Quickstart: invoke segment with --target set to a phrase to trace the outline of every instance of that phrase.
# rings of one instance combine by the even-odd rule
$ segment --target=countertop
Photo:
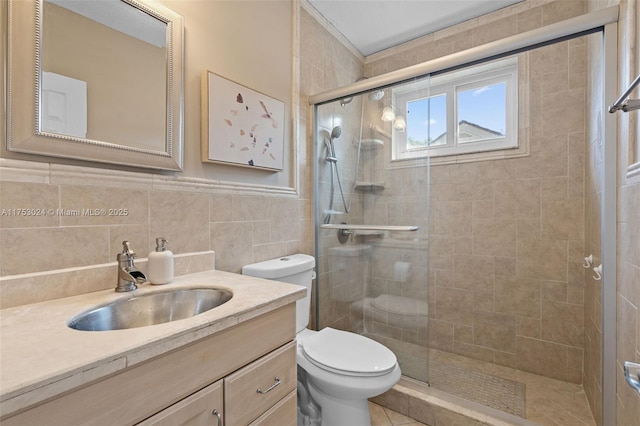
[[[44,400],[150,359],[296,301],[304,296],[304,287],[214,270],[176,277],[170,284],[157,286],[145,284],[134,292],[123,293],[107,290],[0,310],[0,413],[4,416]],[[228,289],[233,293],[232,299],[219,307],[187,319],[145,327],[124,330],[92,332],[75,330],[67,327],[67,320],[93,307],[143,294],[174,289],[212,287]]]

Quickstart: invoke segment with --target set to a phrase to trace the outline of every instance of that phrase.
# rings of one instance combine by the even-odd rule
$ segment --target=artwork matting
[[[202,161],[234,165],[274,171],[282,171],[284,162],[284,135],[285,103],[220,76],[210,71],[204,71],[202,77]]]

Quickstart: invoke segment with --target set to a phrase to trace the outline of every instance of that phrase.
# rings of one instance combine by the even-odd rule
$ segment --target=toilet
[[[308,330],[311,286],[314,276],[315,258],[301,253],[284,257],[244,266],[241,272],[246,275],[301,285],[307,288],[306,296],[296,302],[296,329],[298,374],[298,424],[320,424],[324,426],[350,426],[371,425],[367,399],[387,391],[400,379],[401,372],[394,353],[383,345],[373,340],[357,334],[327,327],[319,331]]]

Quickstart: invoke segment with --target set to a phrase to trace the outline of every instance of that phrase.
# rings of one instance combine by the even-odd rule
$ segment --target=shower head
[[[330,136],[332,140],[340,137],[342,131],[341,126],[335,126],[332,130],[331,134]]]

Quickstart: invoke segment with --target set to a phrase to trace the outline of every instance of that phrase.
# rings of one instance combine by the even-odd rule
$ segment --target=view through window
[[[517,61],[516,57],[471,67],[423,80],[394,90],[394,98],[397,111],[406,118],[406,129],[394,131],[394,159],[452,155],[504,149],[517,147],[517,105],[518,82]]]

